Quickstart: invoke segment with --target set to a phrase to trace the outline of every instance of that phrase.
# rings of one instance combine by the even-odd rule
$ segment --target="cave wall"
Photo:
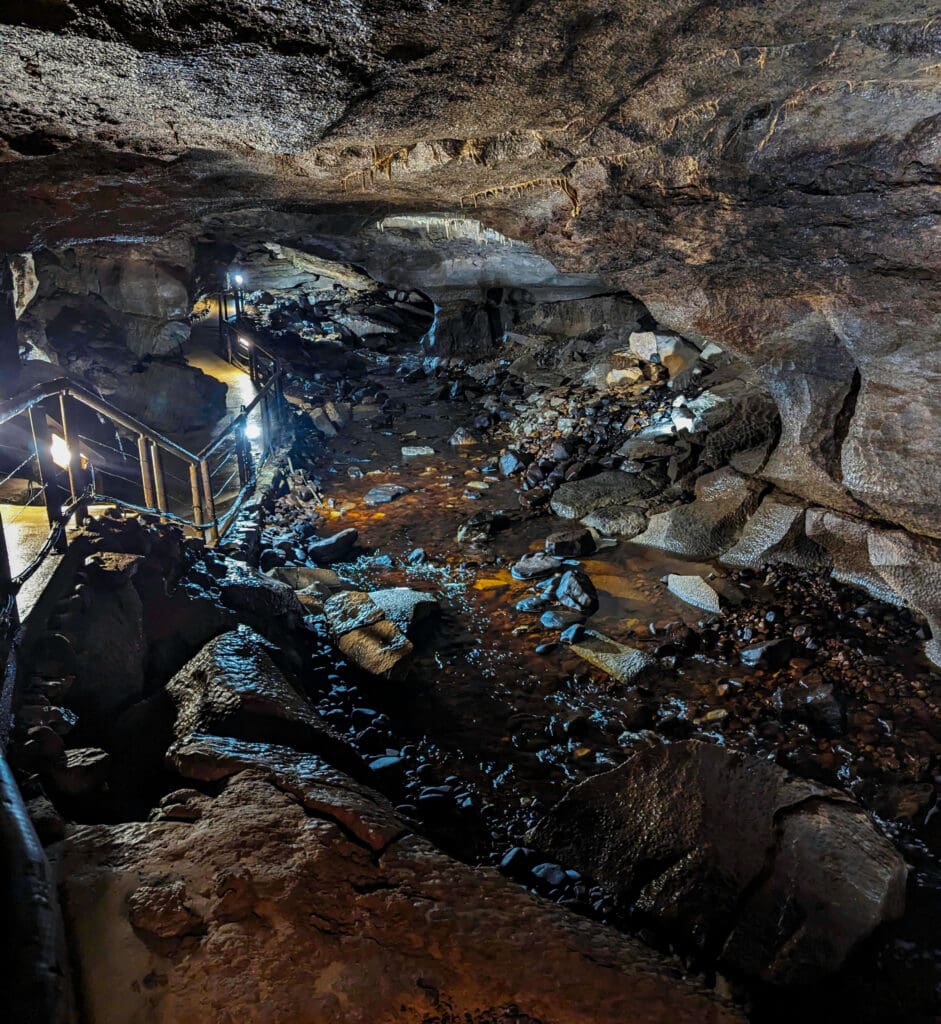
[[[786,431],[770,470],[779,485],[813,502],[939,538],[939,363],[941,236],[938,227],[941,25],[935,4],[921,0],[857,0],[841,3],[669,0],[559,0],[314,4],[276,8],[248,1],[208,11],[195,0],[151,7],[119,1],[5,8],[0,90],[4,105],[0,173],[10,209],[0,228],[0,246],[11,252],[102,239],[156,237],[208,218],[236,218],[247,205],[324,220],[317,242],[343,248],[325,222],[331,216],[362,244],[378,221],[428,216],[475,219],[486,230],[527,245],[527,258],[637,296],[661,324],[746,357],[778,400]],[[464,286],[467,267],[481,277],[503,248],[468,239],[452,278]]]

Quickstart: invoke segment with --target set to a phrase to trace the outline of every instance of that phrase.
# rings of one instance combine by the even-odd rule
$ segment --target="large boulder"
[[[811,982],[840,968],[856,945],[882,923],[899,916],[904,908],[907,867],[893,845],[878,832],[863,809],[842,792],[795,777],[770,761],[694,741],[641,748],[623,766],[576,786],[538,825],[531,839],[540,849],[612,889],[620,899],[706,954],[777,985]]]
[[[805,536],[805,522],[806,510],[803,502],[785,495],[773,494],[766,496],[747,522],[736,544],[721,555],[721,561],[728,565],[741,568],[757,568],[762,565],[782,562],[807,569],[823,567],[828,564],[827,556],[822,549]]]
[[[89,583],[85,601],[73,602],[79,608],[69,614],[62,626],[74,650],[74,663],[65,667],[64,671],[76,677],[69,693],[69,703],[80,713],[108,716],[143,696],[147,674],[147,650],[143,604],[134,584],[134,578],[144,560],[143,556],[105,553],[90,556],[86,570]]]
[[[178,743],[184,743],[194,736],[211,736],[259,742],[289,744],[298,750],[324,754],[349,767],[356,764],[356,758],[307,701],[290,684],[272,660],[273,646],[246,626],[240,626],[235,630],[225,633],[210,642],[176,674],[166,688],[176,708],[174,735]]]
[[[281,1020],[293,1024],[397,1024],[446,1019],[473,1023],[514,1018],[553,1024],[624,1024],[731,1024],[744,1018],[713,993],[683,978],[676,962],[631,938],[534,897],[491,868],[466,866],[438,851],[395,814],[388,802],[315,758],[282,747],[195,739],[176,750],[171,761],[181,772],[214,781],[216,796],[196,801],[198,820],[157,820],[73,829],[61,848],[60,881],[86,1015],[97,1024],[236,1019],[247,1024]]]
[[[656,490],[656,486],[643,476],[614,471],[600,473],[592,477],[563,484],[553,494],[550,504],[552,511],[561,518],[580,519],[597,510],[611,507],[634,506],[643,507]]]
[[[118,375],[110,384],[106,395],[111,402],[159,432],[170,434],[177,434],[204,429],[218,422],[226,413],[227,385],[180,360],[167,358],[155,358],[134,365],[130,372]]]
[[[695,498],[693,502],[650,517],[647,528],[644,532],[633,538],[634,543],[647,545],[692,558],[713,558],[728,548],[736,539],[747,518],[756,508],[760,499],[761,485],[727,468],[699,477],[695,486]]]
[[[339,592],[328,598],[324,604],[324,614],[340,653],[371,674],[388,678],[400,676],[407,670],[414,648],[405,632],[420,614],[429,610],[429,600],[403,588],[406,594],[389,591],[380,592],[379,601],[374,601],[371,594],[354,591]]]

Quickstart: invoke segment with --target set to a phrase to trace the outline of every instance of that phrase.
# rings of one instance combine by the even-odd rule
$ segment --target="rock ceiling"
[[[47,2],[4,5],[0,87],[4,108],[0,175],[7,200],[0,241],[8,252],[99,239],[148,239],[258,206],[358,225],[416,213],[475,218],[487,228],[526,243],[562,271],[602,276],[607,286],[631,290],[662,323],[745,354],[761,372],[786,415],[776,474],[781,485],[814,500],[938,537],[941,389],[938,207],[941,29],[935,3],[868,0],[840,3],[788,2],[439,2],[228,3]]]

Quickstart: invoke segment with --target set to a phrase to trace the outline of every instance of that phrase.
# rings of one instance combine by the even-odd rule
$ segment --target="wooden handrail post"
[[[195,528],[201,531],[203,520],[203,513],[200,489],[200,482],[198,470],[196,464],[189,464],[189,472],[193,510],[193,519]]]
[[[82,470],[80,448],[77,437],[73,438],[72,432],[69,424],[70,417],[68,406],[69,399],[64,395],[60,393],[59,397],[61,421],[64,440],[68,454],[68,474],[70,497],[74,502],[84,492],[87,481],[87,474]],[[87,501],[81,500],[75,506],[75,519],[78,526],[84,525],[87,520]]]
[[[207,459],[200,459],[200,471],[203,488],[206,517],[208,521],[207,535],[206,539],[211,544],[217,543],[219,539],[219,531],[212,488],[211,475]]]
[[[144,501],[144,505],[148,508],[155,508],[154,492],[152,483],[150,465],[149,443],[147,438],[142,433],[138,438],[138,450]]]
[[[63,498],[62,491],[56,480],[56,470],[51,453],[51,432],[47,424],[45,412],[40,404],[37,417],[32,406],[28,411],[28,414],[39,471],[40,481],[43,488],[47,517],[50,529],[61,523]],[[57,545],[57,551],[64,552],[66,545],[64,531]]]
[[[269,408],[269,392],[267,389],[262,392],[261,405],[263,435],[262,440],[262,451],[263,457],[273,448],[272,427],[272,420]]]
[[[168,511],[166,495],[162,459],[162,453],[159,446],[151,441],[150,446],[152,459],[154,486],[156,501],[156,506],[160,512],[164,512]]]

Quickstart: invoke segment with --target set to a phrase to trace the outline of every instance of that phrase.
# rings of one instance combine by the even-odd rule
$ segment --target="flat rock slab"
[[[647,678],[659,668],[656,659],[642,651],[617,642],[597,632],[589,630],[576,643],[571,644],[571,650],[586,661],[605,672],[617,681],[629,685]]]
[[[392,502],[409,492],[409,488],[396,484],[383,484],[372,488],[365,494],[363,500],[366,505],[370,507],[375,507]]]
[[[667,584],[669,591],[685,602],[703,610],[716,613],[721,611],[720,599],[719,595],[701,576],[692,575],[668,574],[667,579]]]
[[[393,622],[400,631],[407,634],[412,628],[440,612],[440,607],[437,599],[433,593],[417,591],[406,587],[399,587],[370,592],[369,598],[384,612],[386,618]]]
[[[511,573],[514,578],[522,580],[538,579],[550,576],[561,571],[563,559],[548,555],[542,552],[535,552],[523,556],[512,566]]]
[[[641,476],[615,471],[608,471],[586,479],[563,484],[555,491],[549,505],[555,514],[565,519],[581,519],[598,509],[635,504],[640,504],[654,493],[656,487],[650,482]]]
[[[369,594],[357,591],[347,591],[335,594],[324,603],[324,613],[335,637],[339,638],[351,631],[376,623],[386,617],[384,610],[373,602]]]
[[[734,543],[749,514],[757,507],[761,489],[760,485],[728,469],[722,469],[698,478],[695,488],[696,497],[692,503],[679,506],[666,512],[651,516],[646,530],[634,538],[635,543],[647,545],[692,558],[711,558],[719,555]]]
[[[395,623],[388,619],[383,619],[347,632],[339,638],[338,647],[344,655],[363,669],[373,675],[390,677],[402,675],[415,648]]]
[[[88,1020],[103,1024],[238,1020],[244,1024],[405,1024],[441,1018],[477,1022],[515,1018],[550,1024],[743,1024],[745,1018],[711,992],[684,978],[677,962],[620,933],[533,896],[492,869],[457,863],[411,832],[382,798],[313,758],[284,748],[196,738],[170,755],[176,766],[203,779],[216,763],[217,795],[203,801],[198,821],[154,821],[77,827],[63,843],[60,876],[77,976]]]
[[[770,761],[691,740],[637,750],[625,765],[574,787],[536,827],[532,842],[566,866],[584,872],[675,932],[734,967],[775,984],[808,983],[838,969],[855,946],[883,922],[899,916],[904,907],[907,866],[890,842],[878,832],[861,806],[841,792],[794,776]]]

